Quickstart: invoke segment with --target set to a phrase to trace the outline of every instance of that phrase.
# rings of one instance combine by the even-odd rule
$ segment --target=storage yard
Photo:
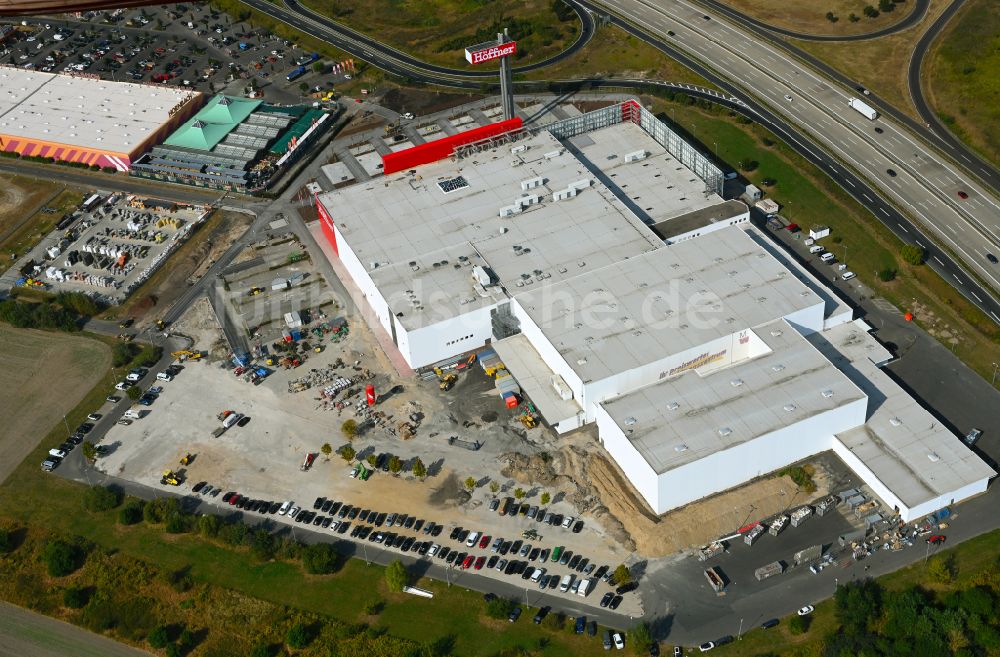
[[[50,235],[17,262],[18,284],[55,291],[85,292],[110,304],[121,304],[132,291],[148,279],[185,240],[194,228],[206,218],[208,211],[204,206],[191,206],[128,195],[93,192],[87,194],[77,209],[63,218]]]

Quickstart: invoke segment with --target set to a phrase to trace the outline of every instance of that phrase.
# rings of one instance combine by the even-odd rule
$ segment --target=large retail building
[[[549,425],[559,434],[595,423],[601,442],[654,512],[661,513],[738,485],[823,451],[834,451],[884,501],[887,514],[910,520],[984,491],[994,472],[880,369],[891,357],[835,293],[750,224],[746,205],[721,198],[723,175],[712,163],[633,100],[534,130],[519,128],[470,143],[467,136],[427,163],[418,151],[405,156],[413,166],[316,196],[322,229],[380,325],[412,368],[426,368],[490,344]]]

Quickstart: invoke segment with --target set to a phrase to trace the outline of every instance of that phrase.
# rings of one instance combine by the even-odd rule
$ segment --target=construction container
[[[784,568],[780,561],[775,561],[756,569],[753,574],[758,581],[761,581],[769,577],[781,574],[783,572]]]
[[[813,513],[812,507],[808,506],[803,506],[793,512],[790,516],[791,524],[793,527],[797,527],[806,521]]]
[[[860,493],[859,489],[855,488],[851,488],[840,492],[836,496],[843,502],[847,500],[847,499],[856,495]]]
[[[796,565],[800,565],[807,562],[814,561],[822,557],[823,552],[822,545],[814,545],[799,551],[793,555],[793,559]]]
[[[772,521],[769,526],[768,533],[773,536],[777,536],[787,527],[789,520],[789,516],[783,514]]]
[[[274,279],[271,284],[271,290],[274,291],[286,290],[289,286],[288,280],[279,278],[280,279]]]
[[[831,495],[825,498],[815,505],[815,511],[818,516],[822,516],[837,506],[837,498]]]
[[[861,529],[843,534],[838,537],[838,542],[841,547],[847,547],[864,539],[867,534],[867,530]]]
[[[725,547],[723,543],[719,541],[716,541],[700,548],[698,554],[699,561],[706,561],[720,555],[725,552]]]
[[[768,529],[762,524],[758,524],[744,535],[744,541],[748,546],[752,546]]]
[[[718,593],[723,591],[725,588],[725,579],[721,572],[715,567],[704,570],[704,574],[712,589]]]
[[[511,409],[517,408],[519,403],[517,398],[515,394],[511,392],[506,392],[501,395],[504,402],[506,408]]]

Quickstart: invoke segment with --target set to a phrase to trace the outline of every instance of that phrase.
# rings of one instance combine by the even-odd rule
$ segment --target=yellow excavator
[[[202,353],[188,350],[183,350],[179,351],[173,352],[171,354],[172,357],[181,361],[190,360],[196,360],[202,358]]]
[[[166,322],[162,319],[156,319],[155,323],[157,330],[162,331],[166,326]]]
[[[164,471],[161,480],[161,484],[175,486],[180,486],[180,480],[179,476],[169,469]]]
[[[194,457],[192,454],[188,453],[180,459],[180,463],[182,466],[186,466],[190,464]]]
[[[434,368],[435,373],[439,379],[439,389],[442,391],[448,391],[453,387],[458,378],[456,374],[450,373],[445,374],[440,368]]]

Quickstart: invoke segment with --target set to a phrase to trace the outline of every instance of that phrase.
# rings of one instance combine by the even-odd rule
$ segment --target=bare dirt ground
[[[114,309],[109,319],[133,317],[138,324],[149,323],[155,318],[154,308],[166,308],[213,263],[251,223],[253,218],[249,215],[242,213],[220,211],[211,217],[167,261],[144,285],[140,287],[122,307]]]
[[[110,349],[102,343],[85,337],[31,330],[16,329],[0,324],[0,408],[18,411],[6,413],[0,431],[0,483],[4,480],[48,432],[90,390],[110,364]]]
[[[657,517],[633,488],[617,465],[612,462],[590,436],[579,434],[571,439],[561,439],[562,446],[545,460],[539,456],[527,457],[521,454],[506,454],[500,459],[506,464],[502,473],[528,485],[539,484],[554,492],[561,492],[565,500],[580,512],[599,521],[608,537],[632,551],[647,557],[662,557],[705,544],[752,521],[765,519],[792,506],[827,494],[829,480],[821,467],[814,478],[818,490],[809,494],[799,493],[796,484],[787,476],[762,479]]]
[[[207,351],[212,355],[222,351],[228,352],[223,331],[207,297],[203,296],[197,299],[171,329],[173,333],[188,337],[193,340],[193,349],[201,351]],[[221,357],[226,356],[223,352]]]
[[[150,654],[63,622],[0,601],[0,657],[64,657],[70,655],[77,657],[149,657]]]
[[[21,219],[26,208],[32,208],[46,198],[52,195],[55,190],[49,187],[18,176],[0,175],[0,234],[7,230]]]

